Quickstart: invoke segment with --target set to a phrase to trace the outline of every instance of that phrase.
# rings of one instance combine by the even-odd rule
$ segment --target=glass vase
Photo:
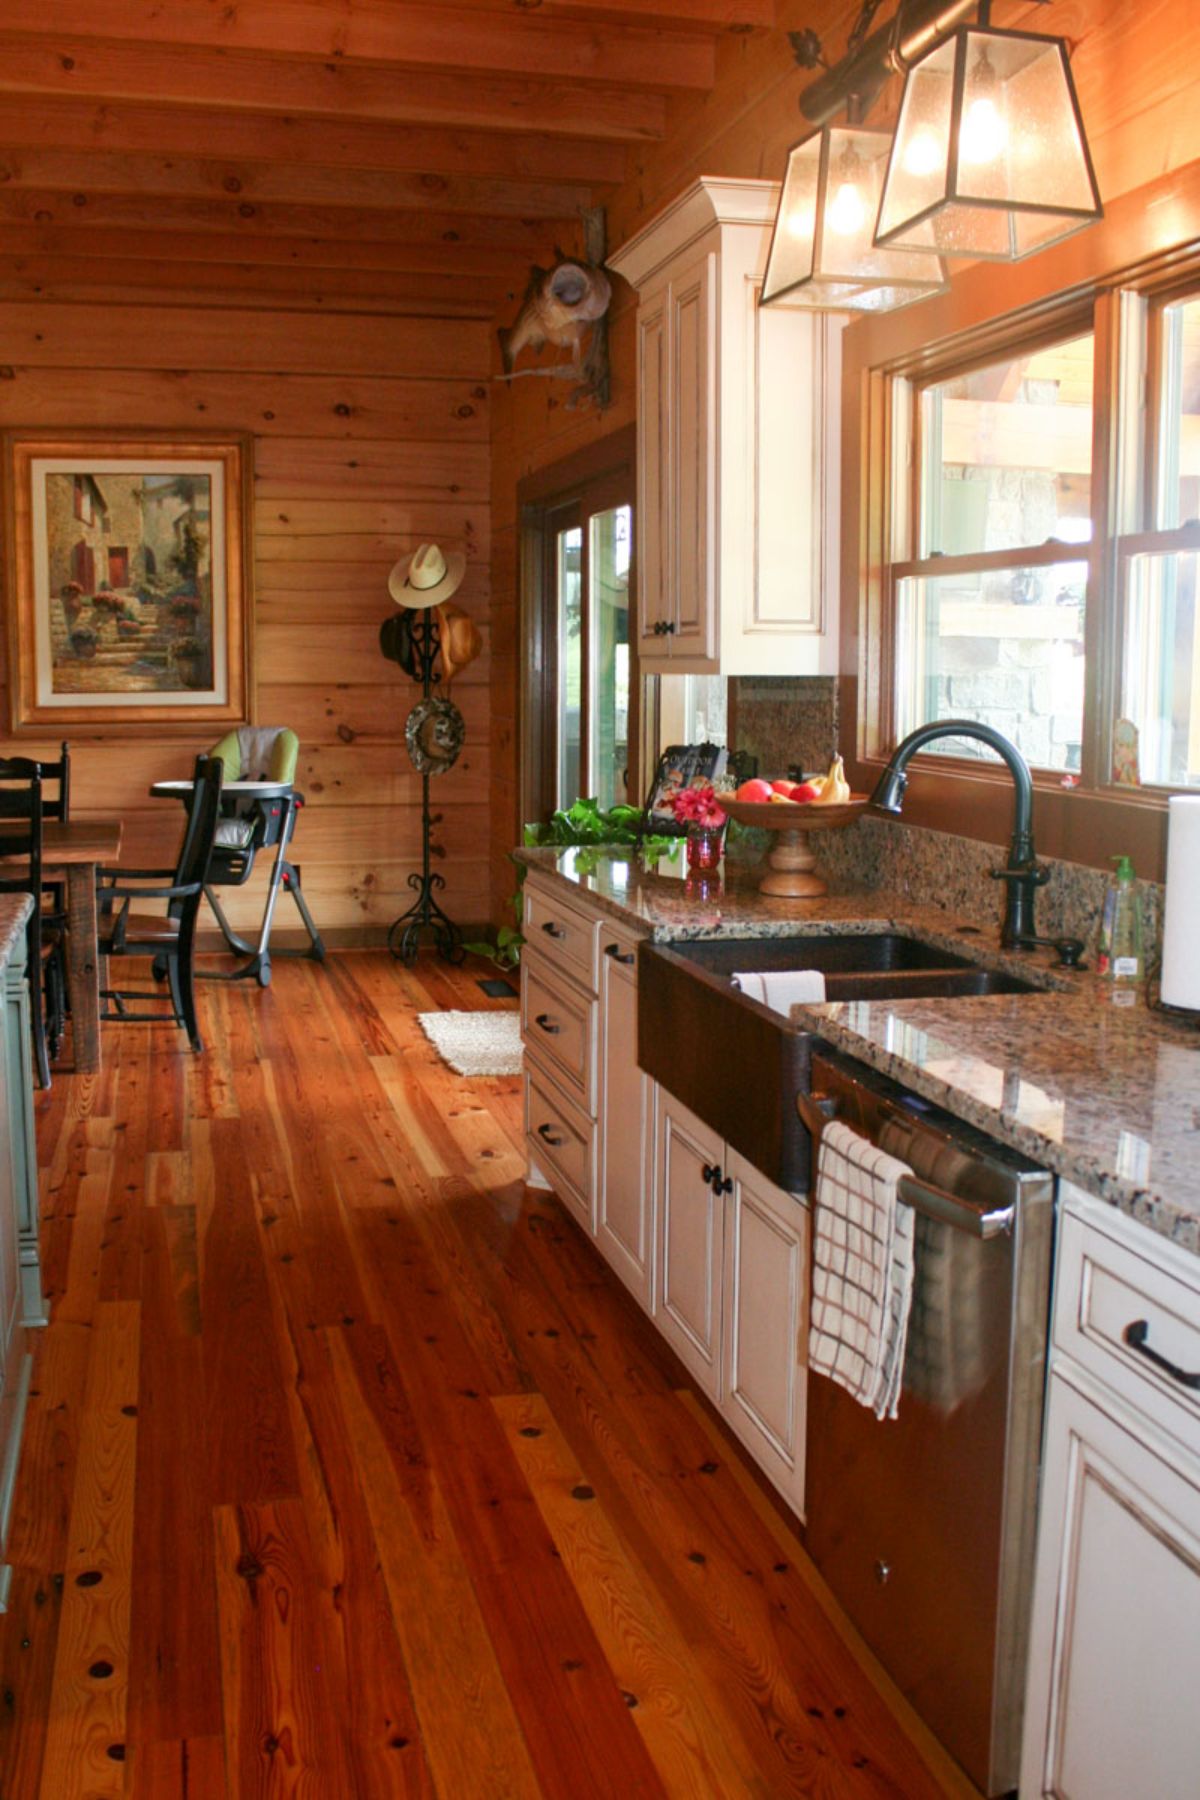
[[[686,841],[687,862],[689,870],[696,872],[716,871],[720,866],[725,825],[710,825],[693,822],[688,825]]]

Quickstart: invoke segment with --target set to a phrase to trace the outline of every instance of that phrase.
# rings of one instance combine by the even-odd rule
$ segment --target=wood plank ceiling
[[[189,307],[210,303],[490,315],[556,242],[578,242],[579,214],[623,180],[629,148],[663,137],[673,96],[703,94],[713,83],[718,38],[770,28],[776,0],[344,0],[48,0],[5,0],[0,12],[0,299],[116,300],[146,296]]]

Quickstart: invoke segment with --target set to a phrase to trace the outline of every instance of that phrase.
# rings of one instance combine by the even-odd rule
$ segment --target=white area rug
[[[523,1065],[519,1014],[515,1011],[452,1011],[421,1013],[418,1017],[420,1025],[445,1062],[456,1072],[470,1076],[519,1074]]]

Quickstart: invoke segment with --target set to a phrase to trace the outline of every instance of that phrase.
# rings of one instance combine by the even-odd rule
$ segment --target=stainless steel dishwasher
[[[913,1168],[913,1179],[900,1182],[901,1200],[914,1208],[914,1290],[897,1420],[881,1422],[825,1376],[810,1376],[807,1435],[807,1548],[846,1612],[912,1704],[985,1795],[998,1796],[1017,1786],[1033,1563],[1050,1289],[1054,1190],[1051,1175],[848,1058],[821,1049],[812,1060],[811,1091],[828,1116],[837,1116]]]

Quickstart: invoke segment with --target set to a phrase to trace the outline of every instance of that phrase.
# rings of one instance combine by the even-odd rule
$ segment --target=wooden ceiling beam
[[[87,225],[114,230],[154,230],[166,224],[195,231],[242,232],[245,238],[278,235],[346,242],[368,240],[430,246],[449,245],[506,250],[536,256],[558,236],[569,237],[577,222],[572,218],[540,219],[417,210],[357,209],[315,205],[261,205],[240,199],[175,198],[165,217],[162,201],[151,193],[63,193],[33,189],[17,190],[0,187],[0,220],[39,225]]]
[[[590,205],[590,189],[534,182],[429,173],[423,175],[203,160],[174,156],[24,150],[0,146],[0,183],[7,192],[55,192],[92,197],[99,194],[174,199],[213,199],[254,204],[363,209],[368,211],[423,210],[559,219],[573,216]]]
[[[326,311],[435,312],[439,315],[491,319],[521,272],[519,265],[506,268],[499,258],[485,276],[477,273],[469,283],[454,275],[397,270],[302,267],[262,264],[249,260],[237,264],[151,259],[147,242],[144,256],[0,255],[0,302],[44,300],[126,303],[142,300],[170,306],[280,306]]]
[[[164,267],[172,263],[273,266],[306,273],[370,270],[433,274],[461,278],[468,287],[499,272],[523,285],[530,261],[550,257],[550,242],[512,247],[482,245],[435,237],[434,241],[365,240],[188,228],[189,220],[163,225],[161,208],[149,227],[126,226],[116,238],[107,223],[72,217],[65,224],[25,220],[5,206],[0,193],[0,220],[3,248],[12,255],[71,257],[81,264],[93,261],[144,261]]]
[[[540,15],[547,23],[560,19],[667,26],[684,24],[693,30],[716,33],[770,30],[779,25],[777,0],[541,0]],[[514,0],[425,0],[426,5],[452,7],[495,13],[510,11]]]
[[[626,151],[623,144],[516,132],[494,133],[360,120],[336,120],[166,106],[137,105],[0,93],[0,143],[20,144],[26,148],[191,155],[217,145],[221,156],[255,162],[418,173],[501,175],[511,179],[605,186],[621,183],[626,173]]]
[[[255,111],[261,113],[354,119],[528,133],[533,125],[543,134],[630,142],[662,138],[665,128],[665,102],[661,94],[568,80],[550,81],[491,75],[464,80],[461,76],[330,62],[295,60],[192,48],[96,43],[73,36],[48,43],[0,31],[0,92]]]
[[[598,25],[563,17],[544,23],[534,10],[500,13],[394,4],[392,0],[343,0],[336,7],[307,0],[238,0],[236,5],[215,6],[204,0],[90,0],[82,9],[75,0],[5,0],[5,30],[37,37],[67,38],[332,59],[346,65],[360,62],[461,71],[465,75],[504,73],[559,80],[702,90],[712,87],[715,73],[713,41],[709,35],[655,26]]]

